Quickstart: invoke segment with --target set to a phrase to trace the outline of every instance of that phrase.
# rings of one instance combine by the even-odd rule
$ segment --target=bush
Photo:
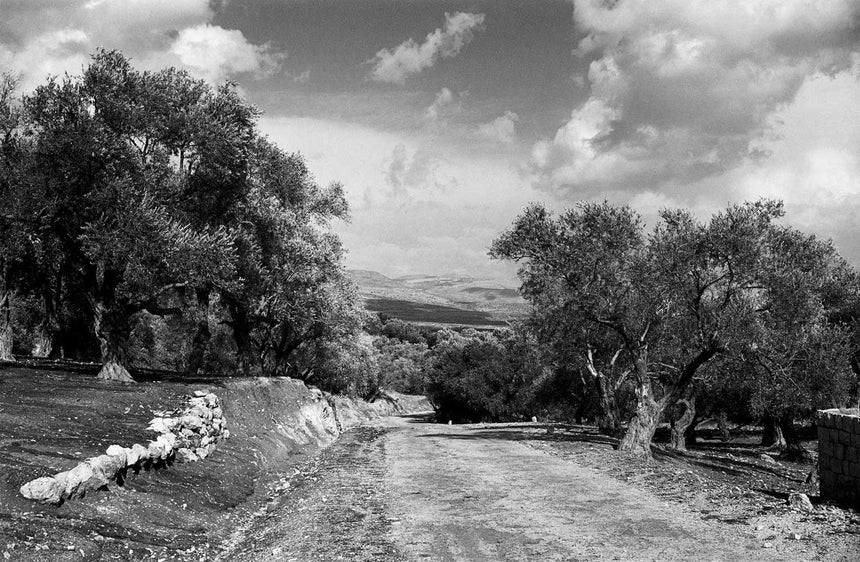
[[[435,406],[438,421],[470,422],[516,420],[531,417],[534,406],[534,391],[536,383],[548,372],[535,345],[525,338],[506,330],[493,333],[465,330],[461,335],[448,329],[438,332],[438,342],[433,351],[427,378],[428,397]]]
[[[423,343],[407,343],[381,336],[374,339],[374,346],[378,351],[378,358],[381,377],[381,385],[388,389],[407,394],[425,394],[425,373],[429,364],[428,347]]]

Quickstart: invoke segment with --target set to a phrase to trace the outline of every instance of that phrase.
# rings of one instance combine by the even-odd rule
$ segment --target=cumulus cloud
[[[239,73],[271,73],[277,68],[278,57],[271,53],[266,45],[260,46],[251,44],[239,30],[228,30],[221,27],[208,24],[203,24],[181,30],[170,50],[185,66],[212,83],[223,82],[228,76]]]
[[[411,38],[392,49],[381,49],[370,62],[375,63],[371,75],[373,80],[389,83],[403,84],[408,77],[434,65],[439,58],[451,58],[457,56],[463,47],[472,41],[475,32],[483,29],[485,14],[459,13],[445,14],[445,25],[428,34],[423,43],[419,44]]]
[[[48,74],[79,73],[96,47],[118,49],[133,59],[138,68],[152,70],[171,65],[183,66],[207,79],[221,80],[233,73],[246,72],[260,73],[270,70],[279,58],[266,47],[250,44],[240,31],[223,29],[209,24],[215,15],[210,0],[55,0],[51,2],[27,0],[1,0],[3,17],[0,21],[0,64],[21,76],[22,88],[27,90],[43,82]],[[202,48],[211,48],[206,61],[198,50]]]
[[[444,114],[448,113],[454,104],[455,97],[451,90],[444,86],[436,95],[433,102],[425,111],[425,120],[432,123],[439,120]]]
[[[530,169],[536,184],[551,189],[582,191],[586,189],[623,189],[633,183],[639,188],[652,188],[666,182],[692,182],[724,172],[765,154],[756,150],[756,143],[770,129],[774,112],[792,101],[805,81],[820,74],[834,76],[851,68],[858,49],[857,32],[860,21],[860,4],[853,0],[809,2],[805,0],[775,0],[719,2],[708,0],[671,0],[662,3],[634,0],[609,3],[598,0],[579,0],[574,7],[574,21],[581,38],[576,53],[591,60],[587,76],[590,89],[589,98],[572,110],[569,121],[551,137],[534,145]]]
[[[516,125],[519,120],[519,116],[514,112],[510,111],[506,112],[491,122],[480,125],[478,129],[478,135],[488,140],[505,144],[511,144],[515,142],[516,138]]]
[[[393,150],[386,167],[385,180],[390,189],[388,195],[397,199],[409,198],[411,189],[417,189],[422,191],[435,190],[444,191],[457,183],[454,177],[443,178],[440,173],[440,161],[426,150],[419,149],[414,151],[411,156],[403,143],[398,143]]]
[[[79,29],[60,29],[45,33],[36,37],[16,51],[0,44],[0,68],[9,69],[21,77],[20,86],[25,90],[31,90],[50,75],[59,75],[71,68],[79,69],[87,62],[90,45],[88,34]]]

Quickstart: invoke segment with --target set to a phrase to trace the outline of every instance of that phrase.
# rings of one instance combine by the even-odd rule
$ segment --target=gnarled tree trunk
[[[718,424],[718,428],[720,432],[722,441],[727,442],[731,440],[731,432],[729,428],[728,416],[725,411],[720,411],[717,420]]]
[[[694,394],[689,397],[681,400],[677,403],[684,406],[684,412],[673,424],[671,430],[671,440],[670,444],[672,449],[679,450],[686,450],[688,441],[687,436],[687,432],[695,418],[695,404],[696,398]]]
[[[620,431],[619,411],[613,387],[606,377],[601,374],[596,379],[597,384],[598,396],[601,414],[598,420],[598,427],[601,432],[608,435],[617,436]]]
[[[194,337],[192,341],[190,353],[187,362],[187,374],[191,376],[198,375],[203,366],[203,363],[208,345],[211,338],[211,331],[209,323],[210,293],[209,288],[196,288],[196,294],[198,319]]]
[[[781,430],[784,437],[785,447],[781,452],[780,457],[788,460],[808,462],[812,460],[812,456],[810,452],[804,448],[795,429],[793,417],[789,415],[782,415],[778,421],[778,425]]]
[[[13,336],[11,310],[11,302],[12,296],[11,291],[5,290],[0,295],[0,360],[5,361],[15,361],[13,354]]]
[[[247,311],[240,305],[231,305],[230,310],[232,318],[231,326],[235,343],[237,347],[238,365],[240,373],[245,376],[256,376],[260,374],[260,366],[251,337],[251,326]]]
[[[114,307],[110,307],[100,300],[93,299],[94,322],[93,327],[100,344],[102,367],[97,376],[98,379],[128,383],[135,382],[126,368],[127,362],[127,346],[130,333],[130,328],[128,318],[125,314]]]
[[[761,443],[763,447],[773,447],[781,450],[785,449],[785,438],[782,434],[782,430],[774,418],[769,413],[765,412],[761,422],[764,427],[761,437]]]
[[[599,431],[607,435],[616,436],[620,434],[620,419],[619,410],[615,394],[614,386],[602,370],[597,368],[594,362],[592,349],[588,349],[586,357],[586,366],[589,372],[594,379],[600,413],[597,422]]]
[[[647,361],[644,353],[640,356],[635,358],[634,363],[636,371],[636,410],[620,443],[619,450],[640,456],[651,456],[650,446],[664,409],[664,404],[655,400],[653,394],[653,390],[647,369]]]

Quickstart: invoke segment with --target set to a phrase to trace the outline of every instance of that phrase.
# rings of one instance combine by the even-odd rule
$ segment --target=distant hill
[[[452,275],[445,276],[413,275],[391,278],[375,271],[365,270],[350,270],[349,274],[359,287],[362,296],[368,309],[374,312],[381,312],[411,322],[451,325],[482,326],[486,327],[504,325],[510,320],[523,316],[527,309],[527,304],[515,289],[472,277]]]

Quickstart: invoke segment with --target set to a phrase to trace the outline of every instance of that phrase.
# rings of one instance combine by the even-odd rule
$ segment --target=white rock
[[[108,447],[106,451],[106,454],[114,456],[127,455],[130,450],[126,448],[115,444]]]
[[[163,444],[156,441],[153,441],[149,443],[147,450],[147,458],[148,458],[154,461],[159,459],[163,459],[168,456],[166,452]]]
[[[155,441],[163,445],[168,451],[172,451],[176,447],[177,437],[172,433],[166,433],[159,435]]]
[[[193,392],[193,393],[195,397],[206,397],[209,392],[205,390],[197,390]]]
[[[181,419],[181,423],[186,427],[194,430],[202,428],[203,424],[203,420],[199,417],[194,415],[184,415]]]
[[[135,443],[127,454],[126,459],[127,466],[132,466],[138,464],[142,460],[147,459],[147,448],[139,444]]]
[[[180,448],[177,452],[184,461],[189,462],[194,462],[199,460],[199,457],[191,450],[187,448]]]
[[[172,431],[175,426],[177,425],[178,421],[176,418],[166,418],[161,417],[151,420],[147,429],[160,433],[164,433]]]
[[[21,487],[19,491],[25,498],[43,503],[59,504],[63,498],[64,486],[53,477],[41,477],[26,483]]]

